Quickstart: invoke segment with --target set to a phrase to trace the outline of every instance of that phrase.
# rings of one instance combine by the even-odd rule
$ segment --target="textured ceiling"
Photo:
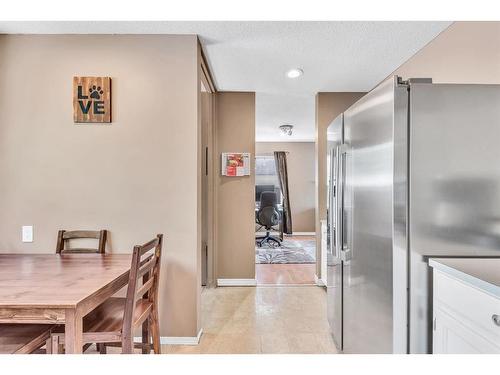
[[[302,95],[272,94],[259,91],[256,95],[256,141],[314,141],[315,121],[315,99],[314,95]],[[290,124],[294,126],[293,135],[291,136],[284,135],[279,131],[278,126],[283,124]]]
[[[234,21],[226,22],[128,22],[0,22],[0,33],[73,33],[86,34],[90,33],[165,34],[198,34],[200,38],[218,89],[225,91],[255,91],[257,95],[257,141],[314,140],[314,96],[317,91],[368,91],[452,23],[448,22],[340,22],[336,21],[314,22],[238,22]],[[295,126],[294,136],[283,139],[278,130],[278,126],[288,122]],[[295,66],[304,69],[304,76],[293,80],[286,77],[286,71]]]

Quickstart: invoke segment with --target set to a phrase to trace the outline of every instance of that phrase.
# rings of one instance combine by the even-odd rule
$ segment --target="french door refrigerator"
[[[430,79],[412,79],[404,81],[397,76],[385,81],[368,93],[331,123],[328,129],[328,249],[327,270],[328,316],[333,336],[339,349],[347,353],[427,353],[432,351],[432,274],[428,264],[428,257],[500,257],[500,85],[446,84],[433,84]]]

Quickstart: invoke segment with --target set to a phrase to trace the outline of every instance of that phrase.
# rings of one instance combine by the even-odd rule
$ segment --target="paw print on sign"
[[[100,95],[101,95],[104,93],[100,86],[98,86],[96,87],[95,85],[90,88],[89,89],[90,94],[90,98],[95,99],[100,99]]]

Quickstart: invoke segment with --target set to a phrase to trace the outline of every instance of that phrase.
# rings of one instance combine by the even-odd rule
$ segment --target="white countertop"
[[[429,264],[430,266],[443,272],[460,279],[488,292],[495,295],[500,299],[500,258],[429,258]]]

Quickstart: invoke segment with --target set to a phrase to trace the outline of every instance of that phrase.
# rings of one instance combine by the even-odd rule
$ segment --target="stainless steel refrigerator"
[[[500,257],[500,85],[446,84],[433,84],[430,79],[412,79],[405,81],[395,76],[380,84],[333,121],[328,130],[328,273],[327,277],[328,315],[332,333],[338,348],[347,353],[427,353],[432,351],[432,274],[427,262],[429,257]]]

